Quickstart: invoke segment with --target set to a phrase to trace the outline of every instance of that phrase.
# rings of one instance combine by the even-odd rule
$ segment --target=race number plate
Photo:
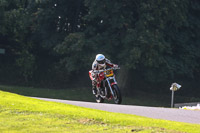
[[[105,71],[107,77],[109,77],[113,76],[113,70],[109,70]]]

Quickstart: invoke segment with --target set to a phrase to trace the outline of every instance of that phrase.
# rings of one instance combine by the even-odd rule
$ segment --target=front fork
[[[114,93],[112,87],[114,84],[117,84],[117,82],[115,78],[116,77],[110,77],[106,79],[107,82],[110,89],[110,91],[112,95],[113,97],[114,95]],[[111,78],[114,82],[110,84],[110,82]],[[106,96],[107,94],[107,87],[105,93],[106,91]]]

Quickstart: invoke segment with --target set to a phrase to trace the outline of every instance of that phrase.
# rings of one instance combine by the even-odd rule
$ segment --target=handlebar
[[[99,73],[109,70],[116,70],[121,68],[119,67],[111,67],[113,68],[109,68],[100,70],[94,70],[94,73]]]

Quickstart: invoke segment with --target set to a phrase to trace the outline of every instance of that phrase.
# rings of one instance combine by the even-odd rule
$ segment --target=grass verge
[[[52,98],[57,99],[74,100],[79,101],[83,101],[96,102],[94,97],[91,91],[91,88],[79,88],[59,89],[49,89],[28,87],[0,85],[0,90],[16,93],[21,95],[37,97]],[[151,94],[144,92],[134,91],[134,93],[131,97],[124,94],[122,96],[123,99],[121,104],[132,105],[152,106],[163,107],[170,107],[171,105],[171,95],[164,95],[164,94],[161,96],[157,94]],[[177,96],[175,96],[175,103],[177,102],[181,103],[182,102],[196,102],[200,101],[200,98]],[[113,101],[104,101],[106,102],[113,103]]]
[[[89,133],[92,132],[121,132],[136,132],[153,133],[161,132],[177,133],[183,132],[194,133],[198,133],[200,130],[200,125],[196,124],[192,124],[162,120],[148,118],[131,115],[117,113],[113,113],[91,109],[74,106],[60,103],[50,102],[34,99],[7,92],[0,91],[0,132],[13,132],[20,133],[27,132],[32,133],[39,132],[37,133],[52,132],[80,133],[85,132]]]

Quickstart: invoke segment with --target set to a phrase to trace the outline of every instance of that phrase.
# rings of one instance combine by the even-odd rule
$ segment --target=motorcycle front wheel
[[[96,102],[99,103],[103,103],[104,101],[104,99],[99,95],[95,95],[96,99]]]
[[[114,95],[113,97],[114,101],[116,104],[120,104],[122,102],[122,98],[121,93],[118,86],[116,84],[112,86],[113,91]]]

